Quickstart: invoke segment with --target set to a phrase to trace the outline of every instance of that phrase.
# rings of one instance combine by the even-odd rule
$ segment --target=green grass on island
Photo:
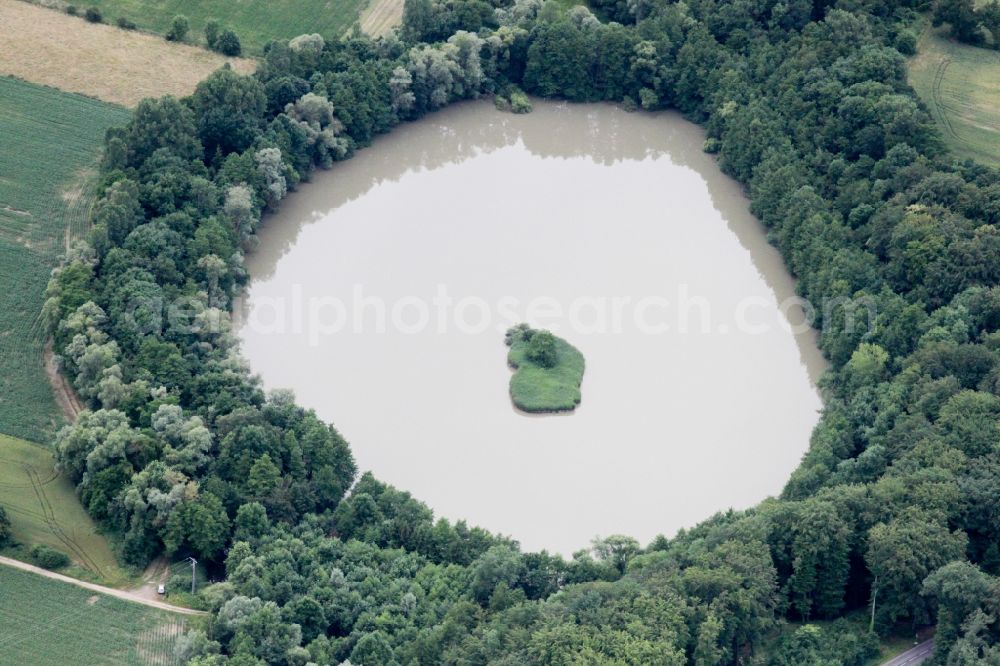
[[[510,395],[515,406],[522,411],[533,413],[545,413],[571,411],[581,402],[581,384],[585,368],[584,357],[575,347],[547,331],[531,329],[524,323],[507,331],[505,342],[509,346],[508,363],[514,372],[510,382]]]
[[[73,585],[9,567],[0,565],[0,664],[91,666],[96,664],[163,665],[178,664],[174,652],[177,638],[188,626],[184,617],[100,594]]]

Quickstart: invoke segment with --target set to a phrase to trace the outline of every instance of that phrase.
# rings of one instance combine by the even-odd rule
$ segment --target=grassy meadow
[[[140,666],[163,666],[177,664],[173,652],[176,636],[185,631],[186,621],[180,616],[92,592],[76,586],[5,566],[0,566],[0,662],[7,664],[78,666],[121,664]]]
[[[909,60],[909,81],[938,123],[945,143],[957,157],[974,159],[993,166],[1000,166],[1000,52],[985,48],[964,45],[947,38],[943,28],[937,29],[928,27],[923,33],[919,42],[917,55]]]
[[[120,569],[107,541],[100,533],[78,500],[72,483],[54,470],[55,461],[50,451],[43,447],[22,440],[0,435],[0,505],[5,508],[11,521],[15,539],[24,545],[23,551],[37,543],[48,545],[68,555],[74,562],[73,569],[67,573],[114,585],[127,582],[127,574]],[[16,556],[25,554],[14,552],[8,554]]]
[[[584,357],[576,348],[560,338],[555,337],[556,364],[552,367],[542,367],[528,358],[528,342],[520,335],[514,334],[510,342],[510,350],[508,354],[508,365],[515,370],[510,382],[511,398],[516,407],[524,412],[537,413],[571,411],[581,402],[580,387],[585,368]]]
[[[190,21],[191,29],[188,39],[193,43],[204,44],[203,30],[206,21],[213,18],[232,28],[239,36],[245,55],[259,55],[266,43],[272,39],[288,39],[306,33],[317,33],[329,38],[341,37],[356,21],[369,0],[244,0],[237,2],[226,0],[89,0],[85,3],[77,3],[79,7],[96,6],[103,12],[106,22],[113,23],[118,17],[127,17],[142,29],[161,34],[167,33],[174,15],[185,15]]]
[[[43,364],[45,337],[40,315],[49,274],[64,252],[68,234],[83,231],[91,203],[91,182],[107,127],[124,123],[128,113],[124,108],[0,76],[0,432],[43,443],[50,440],[61,420]]]

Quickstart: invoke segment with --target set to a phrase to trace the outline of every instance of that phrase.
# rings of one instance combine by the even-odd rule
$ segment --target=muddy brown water
[[[513,536],[525,547],[569,554],[599,535],[630,534],[644,543],[731,507],[744,508],[779,492],[805,451],[821,405],[815,382],[825,368],[812,331],[800,325],[792,280],[737,185],[702,150],[703,132],[677,115],[629,113],[612,106],[536,103],[534,113],[519,116],[497,112],[488,102],[463,103],[403,127],[299,188],[265,224],[247,264],[252,279],[237,322],[243,353],[268,388],[291,388],[300,402],[334,424],[350,442],[360,467],[424,500],[438,514]],[[587,359],[582,405],[570,415],[526,416],[510,406],[503,329],[521,319],[550,328],[579,348]]]

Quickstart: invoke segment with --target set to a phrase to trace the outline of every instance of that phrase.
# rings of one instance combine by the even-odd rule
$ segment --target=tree
[[[844,371],[848,376],[847,381],[850,386],[856,389],[866,385],[874,385],[885,378],[889,355],[884,349],[877,345],[863,342],[852,355]]]
[[[130,179],[122,179],[112,184],[98,202],[95,209],[94,222],[105,226],[109,242],[117,245],[122,244],[131,232],[145,220],[140,202],[140,194],[138,184]]]
[[[183,15],[178,15],[173,17],[170,27],[166,34],[167,41],[173,41],[184,42],[187,36],[190,28],[190,23],[187,17]]]
[[[218,642],[208,638],[204,631],[193,629],[178,637],[174,650],[174,656],[178,663],[190,664],[195,659],[219,654],[221,646]]]
[[[909,56],[915,55],[917,51],[918,37],[912,30],[903,30],[896,36],[895,45],[897,50],[904,55]]]
[[[557,362],[556,340],[552,333],[542,330],[535,331],[528,342],[526,353],[526,357],[531,361],[544,368],[551,368],[555,366]]]
[[[350,662],[359,666],[393,666],[396,662],[393,650],[384,633],[379,630],[362,636],[355,646],[350,655]]]
[[[227,67],[222,67],[198,84],[191,98],[192,106],[197,117],[198,133],[207,155],[214,155],[218,151],[224,155],[241,152],[249,148],[260,131],[268,100],[262,84],[254,77],[241,75]]]
[[[995,615],[988,615],[981,610],[976,609],[962,626],[964,633],[955,643],[949,653],[947,662],[949,666],[1000,666],[1000,640],[997,635]]]
[[[931,572],[950,561],[957,559],[963,554],[967,540],[963,532],[950,532],[940,519],[912,510],[888,522],[875,525],[868,533],[868,549],[864,558],[873,577],[871,594],[872,622],[877,618],[884,627],[902,617],[908,617],[915,625],[927,621],[928,605],[919,595],[922,582]]]
[[[234,530],[234,541],[226,554],[225,565],[226,578],[235,579],[235,574],[240,564],[252,556],[252,552],[250,544],[242,540],[238,540],[239,537]]]
[[[959,41],[970,43],[979,43],[981,38],[974,0],[937,0],[933,14],[933,25],[939,26],[945,23],[950,25],[952,36]]]
[[[165,442],[163,454],[165,460],[175,468],[190,476],[195,476],[209,460],[209,452],[212,442],[211,432],[206,428],[200,416],[185,417],[181,408],[176,405],[164,404],[159,406],[151,419],[152,428]]]
[[[221,501],[213,494],[204,492],[195,500],[183,502],[171,512],[166,524],[163,540],[168,553],[175,553],[184,547],[189,548],[199,559],[216,560],[222,553],[224,547],[229,540],[230,522]]]
[[[230,227],[239,239],[248,239],[253,233],[259,220],[259,214],[255,206],[253,191],[245,184],[232,185],[226,192],[223,208],[223,218],[229,223]]]
[[[0,547],[7,545],[12,540],[11,529],[11,522],[3,506],[0,504]]]
[[[95,23],[103,23],[103,16],[99,8],[92,6],[86,9],[84,14],[85,18],[88,22]]]
[[[283,161],[280,149],[274,148],[265,148],[253,153],[258,172],[263,178],[265,186],[263,193],[267,207],[274,208],[287,195],[288,185],[286,177],[286,166]]]
[[[124,131],[123,138],[127,146],[125,166],[138,167],[144,164],[157,150],[164,149],[185,161],[197,159],[202,156],[202,146],[198,140],[194,112],[174,97],[167,96],[159,99],[146,98],[140,101]]]
[[[280,481],[281,475],[280,470],[272,460],[269,454],[265,453],[253,463],[247,483],[248,488],[255,498],[265,498],[276,489]]]
[[[921,594],[936,601],[938,612],[937,630],[935,634],[935,656],[943,662],[951,651],[953,646],[961,637],[963,626],[976,611],[981,610],[988,613],[996,613],[1000,608],[1000,581],[987,575],[974,565],[959,561],[947,564],[933,572],[924,582]]]
[[[216,19],[208,19],[205,24],[204,29],[204,33],[207,47],[212,50],[217,50],[218,41],[222,28],[220,21]]]
[[[225,545],[229,542],[230,522],[222,503],[213,493],[203,492],[194,504],[194,509],[192,513],[192,521],[187,536],[187,541],[195,552],[205,559],[212,560],[217,560]]]
[[[523,564],[520,554],[508,546],[498,545],[492,547],[478,558],[471,566],[471,590],[474,598],[481,604],[486,604],[498,585],[502,583],[512,588],[520,578],[523,570]]]
[[[994,49],[1000,49],[1000,3],[996,0],[993,0],[980,6],[976,10],[977,16],[983,28],[989,31]]]
[[[302,596],[284,608],[288,621],[300,625],[302,632],[303,642],[308,643],[320,635],[325,635],[329,625],[323,606],[310,596]]]
[[[314,57],[319,55],[323,50],[325,46],[325,41],[321,34],[316,33],[299,35],[288,42],[288,47],[294,52],[302,54],[308,54]]]
[[[284,664],[288,651],[300,645],[302,636],[300,626],[284,622],[279,608],[275,602],[268,601],[235,622],[239,636],[250,654],[270,664]]]
[[[218,36],[216,43],[215,50],[227,56],[239,56],[242,51],[240,40],[233,30],[226,28]]]
[[[440,19],[439,14],[431,0],[405,0],[404,5],[402,23],[402,37],[409,42],[414,42],[426,41],[428,37],[436,37],[440,29]]]
[[[1000,398],[991,393],[975,391],[963,391],[951,397],[941,408],[939,423],[950,445],[971,457],[981,457],[997,451],[996,445],[1000,438]]]
[[[574,101],[585,101],[599,97],[591,84],[588,74],[592,71],[591,64],[596,52],[594,45],[596,29],[575,25],[566,18],[552,23],[542,22],[535,27],[536,33],[528,50],[523,85],[526,92],[547,96],[563,96]]]
[[[603,539],[599,538],[593,540],[592,549],[597,559],[608,563],[615,567],[620,575],[624,574],[629,561],[639,553],[640,549],[638,541],[631,537],[620,535],[612,535]],[[532,340],[538,337],[537,333]]]

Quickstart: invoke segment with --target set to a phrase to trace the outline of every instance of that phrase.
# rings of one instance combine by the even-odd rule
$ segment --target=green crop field
[[[120,664],[146,666],[175,664],[173,649],[177,635],[185,631],[185,620],[180,616],[98,594],[76,586],[0,565],[0,663],[40,666],[84,666]]]
[[[258,55],[270,39],[288,39],[305,33],[318,33],[328,38],[336,38],[345,33],[358,19],[368,0],[243,0],[236,2],[229,0],[91,0],[78,6],[95,6],[101,9],[107,22],[112,23],[120,17],[131,19],[141,28],[165,35],[175,15],[185,15],[190,21],[189,41],[204,44],[203,28],[207,20],[214,18],[233,29],[239,35],[245,54]]]
[[[953,153],[960,158],[970,158],[995,166],[1000,165],[1000,52],[988,49],[960,44],[945,37],[941,29],[926,28],[920,40],[917,55],[910,59],[909,70],[910,83],[927,106],[940,127],[942,136]]]
[[[48,441],[61,419],[43,366],[44,337],[40,315],[49,274],[64,251],[67,228],[77,233],[83,229],[90,203],[88,176],[96,165],[106,128],[126,121],[126,109],[80,96],[68,94],[0,76],[0,430],[8,434],[37,441]]]
[[[40,446],[0,434],[0,505],[5,508],[11,521],[15,539],[26,547],[39,543],[51,546],[69,555],[79,569],[75,572],[108,584],[121,584],[127,580],[127,575],[120,569],[108,544],[79,502],[72,483],[54,470],[54,458],[48,450]]]

